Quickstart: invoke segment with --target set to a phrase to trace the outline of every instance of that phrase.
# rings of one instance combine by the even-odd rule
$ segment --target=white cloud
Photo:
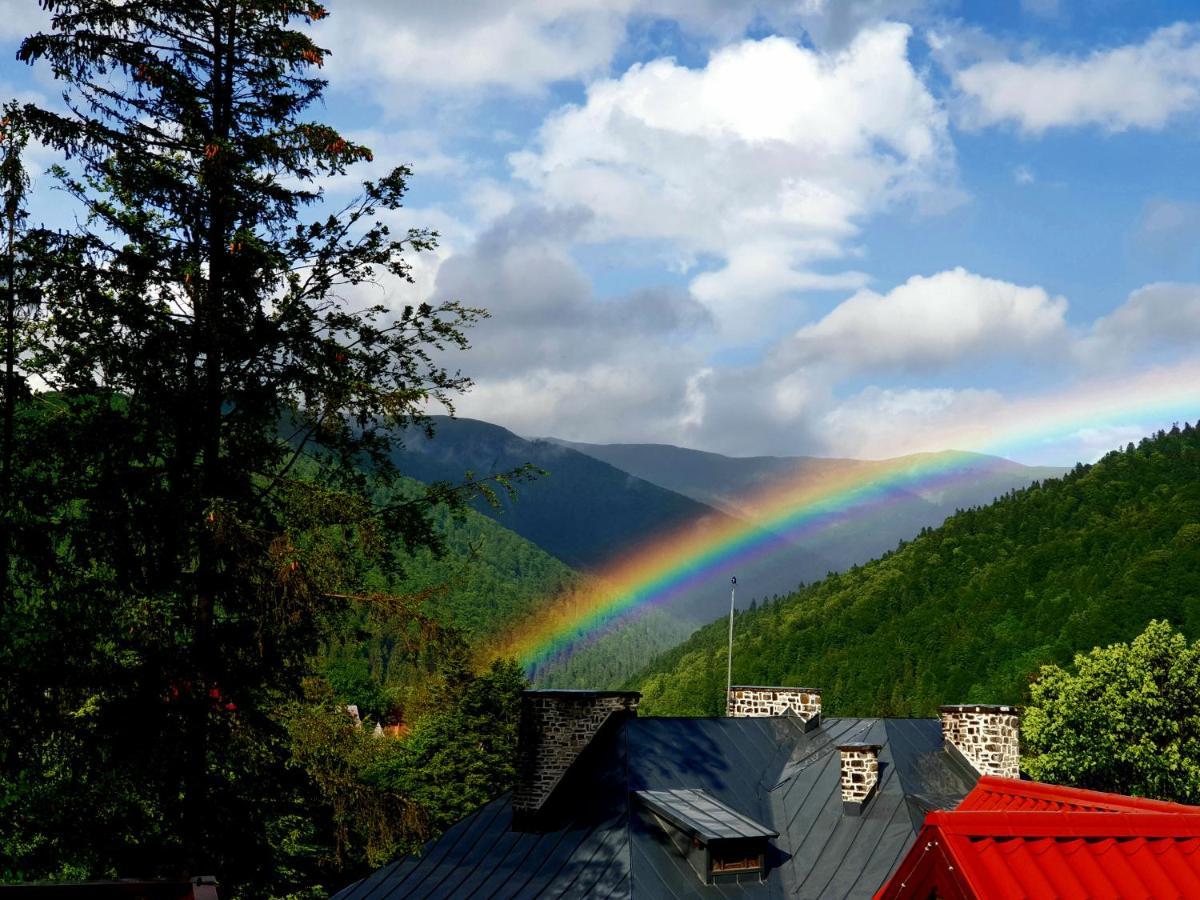
[[[965,117],[966,124],[981,126],[1010,122],[1027,134],[1038,135],[1051,128],[1095,125],[1114,133],[1134,128],[1159,129],[1174,117],[1200,106],[1200,26],[1180,23],[1156,31],[1142,43],[1095,51],[1085,57],[1056,55],[1035,56],[1024,60],[984,60],[955,72],[954,82],[970,102]]]
[[[387,91],[419,86],[440,91],[498,86],[524,91],[536,89],[549,82],[588,75],[605,66],[624,35],[624,12],[585,2],[506,2],[499,0],[407,5],[400,15],[392,2],[361,2],[337,11],[315,34],[316,39],[333,50],[328,66],[332,77],[368,84],[384,99]]]
[[[639,439],[677,438],[704,416],[705,338],[712,330],[708,312],[684,290],[667,286],[644,288],[613,298],[596,297],[590,281],[567,252],[570,242],[590,218],[586,209],[550,210],[525,206],[509,211],[465,249],[442,263],[437,275],[434,299],[458,299],[486,306],[493,316],[473,329],[471,351],[452,362],[477,380],[477,387],[456,404],[460,414],[495,421],[524,434],[593,439],[606,437],[614,421],[641,429]]]
[[[1067,338],[1065,319],[1067,300],[1051,296],[1040,286],[1025,287],[980,276],[958,268],[926,277],[917,275],[883,295],[864,288],[843,302],[822,319],[801,329],[778,350],[780,358],[795,366],[823,365],[858,373],[880,369],[926,371],[961,362],[1005,354],[1022,356],[1041,351]]]
[[[340,8],[314,32],[317,41],[333,50],[328,70],[339,87],[352,83],[368,90],[388,109],[403,108],[425,91],[442,97],[490,88],[530,94],[556,82],[584,80],[606,73],[615,54],[628,43],[630,27],[642,19],[661,17],[673,19],[685,33],[721,43],[740,37],[751,23],[793,21],[791,5],[783,0],[730,3],[720,0],[456,0],[452,3],[408,4],[399,14],[392,0],[357,0]]]
[[[1134,291],[1122,305],[1094,323],[1089,334],[1079,342],[1079,353],[1085,360],[1108,367],[1120,359],[1139,353],[1172,348],[1195,348],[1200,345],[1200,285],[1162,282],[1148,285]]]
[[[1036,181],[1036,177],[1032,169],[1026,165],[1019,165],[1013,169],[1013,178],[1015,183],[1019,185],[1028,185],[1032,184]]]
[[[929,446],[930,435],[954,432],[962,422],[985,422],[1005,409],[1006,399],[996,390],[938,388],[926,389],[889,389],[872,386],[834,405],[822,414],[817,432],[823,436],[826,452],[863,458],[884,458],[931,450],[962,448]]]
[[[595,214],[586,236],[593,240],[639,239],[665,243],[687,254],[717,258],[723,267],[698,278],[694,289],[725,321],[746,316],[754,306],[780,291],[861,283],[862,275],[814,276],[809,268],[815,261],[843,256],[864,219],[902,201],[944,199],[955,170],[945,114],[907,60],[908,27],[883,23],[861,32],[845,50],[825,55],[780,37],[738,43],[716,52],[705,68],[693,71],[666,58],[635,66],[621,77],[591,84],[585,104],[566,108],[543,124],[536,147],[511,157],[516,174],[550,202],[587,207]]]
[[[827,47],[843,46],[854,38],[859,31],[883,20],[901,20],[911,23],[921,18],[927,7],[938,5],[927,0],[801,0],[796,5],[796,16],[810,36],[818,46]]]

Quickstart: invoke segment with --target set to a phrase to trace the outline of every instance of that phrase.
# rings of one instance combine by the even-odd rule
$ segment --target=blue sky
[[[663,441],[725,452],[878,456],[940,447],[971,422],[1003,417],[1033,397],[1139,375],[1160,366],[1189,378],[1200,361],[1200,181],[1195,177],[1200,119],[1200,14],[1192,3],[1139,2],[848,0],[736,3],[713,0],[464,0],[444,5],[335,0],[313,36],[332,51],[324,118],[376,149],[376,171],[404,161],[415,169],[409,206],[399,221],[439,228],[443,245],[418,262],[416,285],[384,284],[367,290],[392,302],[454,297],[492,310],[461,365],[477,382],[457,410],[525,433],[597,441]],[[1080,428],[1022,453],[1028,461],[1073,462],[1200,410],[1180,408]],[[0,0],[1,93],[53,99],[47,73],[12,62],[18,39],[41,20],[33,0]],[[69,213],[40,177],[35,214],[53,221]],[[327,185],[331,198],[350,190],[353,179]],[[35,149],[34,167],[51,159]]]

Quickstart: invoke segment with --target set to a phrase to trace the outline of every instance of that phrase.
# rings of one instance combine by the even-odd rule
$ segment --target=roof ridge
[[[1184,814],[1166,812],[1016,811],[951,810],[931,812],[926,818],[926,825],[939,827],[944,834],[969,838],[1038,838],[1157,837],[1200,839],[1200,812]]]
[[[997,810],[1004,807],[989,802],[993,797],[1005,797],[1040,800],[1069,806],[1074,805],[1088,808],[1103,807],[1113,811],[1125,812],[1136,811],[1184,814],[1200,813],[1200,806],[1193,806],[1167,801],[1123,795],[1083,788],[985,775],[980,778],[975,787],[963,800],[958,809],[962,811]]]

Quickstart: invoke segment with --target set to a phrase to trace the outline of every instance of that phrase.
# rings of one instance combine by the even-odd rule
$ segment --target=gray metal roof
[[[658,791],[648,790],[636,791],[635,795],[649,808],[688,834],[707,843],[717,840],[777,837],[779,833],[758,823],[708,795],[703,790],[687,789],[675,789]]]
[[[976,775],[944,751],[937,720],[828,718],[809,733],[797,717],[692,719],[634,718],[603,729],[559,785],[547,808],[544,833],[514,833],[508,794],[456,824],[418,856],[405,857],[338,893],[339,900],[379,900],[404,897],[457,898],[607,897],[724,898],[868,898],[884,883],[914,839],[927,810],[952,807],[973,786]],[[630,800],[635,792],[671,792],[693,790],[751,822],[779,832],[768,844],[766,880],[705,886],[673,846],[648,810]],[[837,746],[853,742],[879,743],[880,783],[860,816],[842,815]]]

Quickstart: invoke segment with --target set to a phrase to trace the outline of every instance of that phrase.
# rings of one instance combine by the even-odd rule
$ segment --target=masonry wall
[[[864,803],[870,796],[878,782],[879,776],[878,745],[855,744],[839,747],[841,791],[843,803]]]
[[[939,712],[944,740],[953,745],[980,774],[1019,779],[1019,711],[1013,706],[962,705],[940,707]]]
[[[512,800],[514,811],[529,813],[540,809],[568,769],[609,717],[615,714],[635,716],[640,694],[633,692],[556,691],[526,691],[523,696],[518,746],[517,781]]]
[[[727,697],[727,715],[731,717],[764,717],[794,715],[807,721],[821,713],[821,695],[819,690],[803,688],[743,686],[732,686]]]

